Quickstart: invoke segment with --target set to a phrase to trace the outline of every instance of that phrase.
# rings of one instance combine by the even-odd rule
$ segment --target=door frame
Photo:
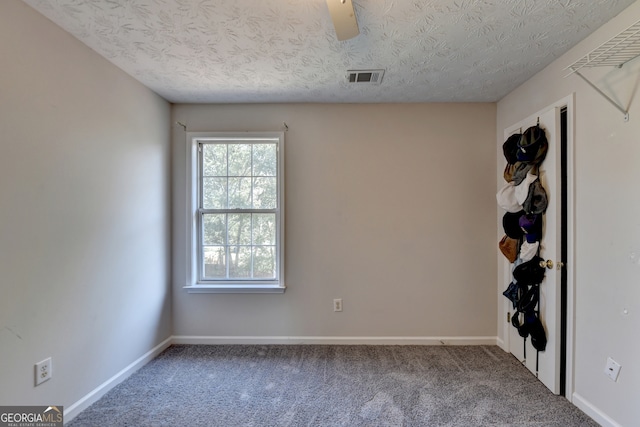
[[[569,95],[543,108],[527,117],[514,121],[514,124],[527,120],[534,122],[538,115],[551,109],[566,107],[567,111],[566,177],[567,223],[565,224],[567,236],[566,246],[567,256],[565,263],[567,283],[566,347],[565,398],[571,402],[574,390],[574,365],[575,329],[575,137],[575,91]],[[507,312],[513,312],[510,301],[506,299],[502,293],[509,283],[511,274],[511,265],[498,250],[497,254],[499,270],[502,271],[502,283],[498,283],[498,307],[503,308],[497,312],[499,329],[498,344],[504,351],[509,352],[509,328],[513,327],[507,320]],[[502,213],[498,209],[498,224],[501,224]],[[514,126],[510,125],[502,130],[503,137],[506,130]],[[499,166],[498,175],[502,180],[502,170]],[[498,157],[502,156],[501,144],[498,150]],[[503,235],[499,227],[498,231],[499,237]]]

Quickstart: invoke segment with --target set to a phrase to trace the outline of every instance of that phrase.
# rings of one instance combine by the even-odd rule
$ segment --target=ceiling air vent
[[[362,83],[378,85],[382,80],[384,73],[385,69],[376,69],[372,70],[347,70],[347,81],[350,83],[356,83],[360,84]]]

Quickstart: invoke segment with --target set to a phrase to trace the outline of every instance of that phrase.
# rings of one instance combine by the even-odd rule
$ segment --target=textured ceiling
[[[224,103],[247,102],[490,102],[497,101],[629,5],[635,0],[353,0],[361,35],[346,41],[337,41],[325,0],[23,0],[116,65],[171,102],[182,103],[193,102]],[[381,68],[387,70],[380,86],[346,84],[346,69]]]

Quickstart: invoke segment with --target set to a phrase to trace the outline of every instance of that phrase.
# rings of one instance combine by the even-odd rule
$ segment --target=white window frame
[[[284,132],[187,132],[187,166],[187,254],[186,261],[187,279],[184,288],[190,293],[283,293],[286,288],[284,280],[284,144]],[[199,209],[200,175],[198,148],[201,141],[249,142],[254,141],[272,141],[277,144],[277,196],[276,219],[276,278],[272,280],[253,279],[243,280],[201,280],[199,264],[200,260],[200,239],[198,234],[200,230],[199,221],[200,214]]]

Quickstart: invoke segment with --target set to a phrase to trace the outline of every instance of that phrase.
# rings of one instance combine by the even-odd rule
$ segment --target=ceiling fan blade
[[[353,7],[352,0],[327,0],[327,3],[329,10],[335,29],[338,40],[343,41],[354,37],[359,34],[359,30],[354,9]]]

